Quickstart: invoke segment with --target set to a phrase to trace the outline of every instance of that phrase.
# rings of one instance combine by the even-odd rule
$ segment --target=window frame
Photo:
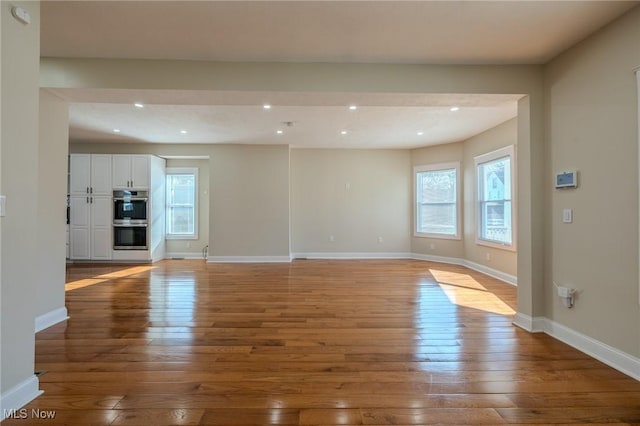
[[[413,169],[413,214],[414,218],[413,229],[413,236],[423,238],[458,240],[462,240],[462,192],[461,169],[461,164],[459,161],[415,166]],[[419,173],[451,170],[455,170],[456,182],[455,208],[456,216],[456,234],[435,233],[421,232],[418,229],[419,213],[420,207],[418,197],[418,177]]]
[[[166,187],[165,202],[165,239],[170,240],[199,240],[198,227],[199,216],[198,213],[199,206],[198,177],[198,167],[167,167],[165,170],[165,183]],[[168,182],[168,177],[174,175],[194,175],[194,201],[193,205],[194,217],[194,232],[191,234],[177,234],[169,232],[170,222],[170,215],[169,192],[170,188]]]
[[[517,205],[516,166],[516,154],[514,145],[510,145],[487,153],[474,157],[476,188],[475,192],[476,236],[476,244],[489,247],[510,251],[517,251]],[[510,199],[503,198],[511,202],[511,244],[504,243],[494,240],[489,240],[481,237],[482,232],[482,207],[485,200],[481,200],[481,189],[480,167],[485,164],[505,158],[509,158],[510,164],[510,175],[511,195]]]

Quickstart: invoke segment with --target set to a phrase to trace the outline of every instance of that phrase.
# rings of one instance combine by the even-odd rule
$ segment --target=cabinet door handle
[[[90,187],[90,194],[94,193],[93,192],[93,187]]]
[[[89,197],[86,197],[86,202],[89,203]]]
[[[89,191],[89,187],[86,188],[86,192],[88,195]]]
[[[93,197],[90,197],[90,202],[92,205],[93,201]]]

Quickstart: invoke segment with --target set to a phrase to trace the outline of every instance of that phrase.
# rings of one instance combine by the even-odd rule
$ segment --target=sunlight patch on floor
[[[154,266],[135,266],[116,271],[111,272],[104,274],[94,276],[96,277],[82,279],[66,283],[65,286],[65,292],[74,290],[102,283],[115,278],[122,278],[148,271],[154,268]]]
[[[97,276],[96,278],[104,278],[109,279],[126,277],[140,273],[150,271],[148,270],[154,269],[154,266],[136,266],[117,271],[115,271]]]
[[[69,291],[90,286],[101,283],[107,281],[106,279],[105,279],[86,278],[88,279],[83,279],[75,281],[68,283],[65,284],[65,291]]]
[[[498,314],[503,315],[514,315],[515,311],[498,297],[489,291],[481,284],[468,274],[462,274],[454,272],[430,269],[430,271],[451,303],[456,305]]]

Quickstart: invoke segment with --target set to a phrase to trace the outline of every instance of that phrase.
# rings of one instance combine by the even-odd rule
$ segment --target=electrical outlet
[[[331,235],[330,235],[328,239],[330,243],[331,242],[335,242],[335,236]]]
[[[436,244],[434,243],[430,243],[429,247],[431,250],[435,250],[436,248]]]
[[[379,236],[377,239],[378,243],[383,243],[383,237]]]
[[[491,253],[487,252],[486,255],[486,260],[489,261],[491,260]]]

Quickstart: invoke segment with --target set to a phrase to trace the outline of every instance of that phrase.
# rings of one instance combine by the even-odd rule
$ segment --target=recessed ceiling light
[[[418,136],[422,136],[424,133],[422,131],[418,131],[417,134]]]
[[[276,133],[279,134],[283,134],[283,130],[277,130]]]
[[[455,112],[459,110],[460,108],[458,106],[454,106],[450,108],[450,111]]]
[[[349,110],[357,110],[357,106],[355,105],[350,105],[349,108]]]
[[[186,134],[189,132],[186,130],[180,130],[180,133],[182,134]]]
[[[271,105],[269,104],[265,104],[264,103],[263,108],[269,110],[267,109],[271,109]]]
[[[113,132],[115,133],[119,133],[122,131],[119,129],[113,129]]]
[[[341,133],[342,135],[346,135],[347,134],[347,130],[342,130]]]
[[[138,108],[144,108],[144,105],[141,103],[134,103],[134,106]]]

